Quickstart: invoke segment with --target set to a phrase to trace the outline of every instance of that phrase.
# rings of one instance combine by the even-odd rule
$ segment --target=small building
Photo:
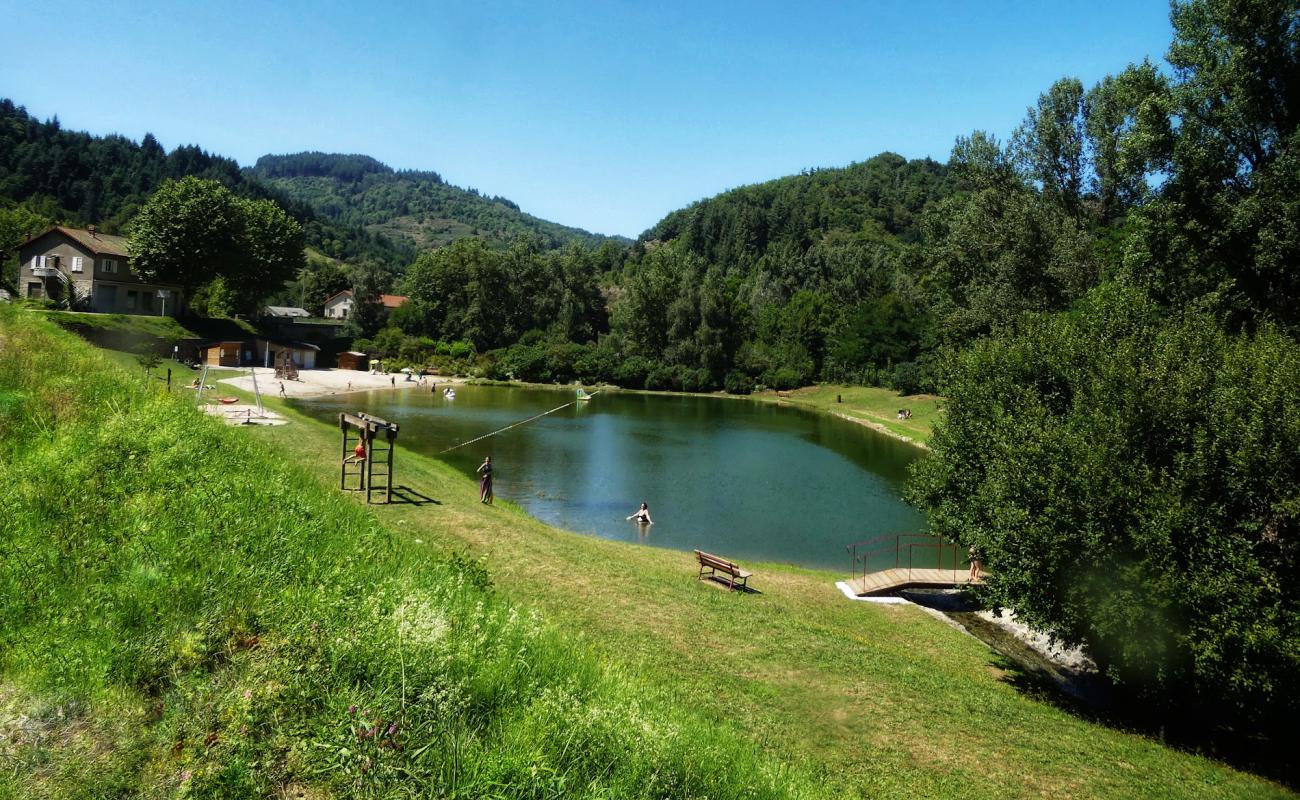
[[[324,317],[328,319],[347,319],[352,313],[354,306],[354,298],[353,293],[351,289],[340,291],[324,301]]]
[[[304,342],[258,337],[254,343],[255,354],[253,360],[256,365],[261,366],[273,365],[277,363],[277,358],[281,352],[288,352],[294,365],[302,369],[315,369],[317,356],[320,346]]]
[[[298,307],[266,306],[263,310],[263,315],[269,317],[279,319],[310,318],[310,312],[305,309]]]
[[[201,362],[210,366],[231,367],[239,367],[243,361],[243,351],[246,343],[242,341],[219,341],[208,343],[200,346]]]
[[[337,368],[344,369],[362,371],[366,371],[368,364],[368,357],[365,353],[354,351],[349,351],[338,354],[337,358]]]
[[[32,298],[70,299],[95,312],[152,315],[180,316],[185,310],[184,294],[178,285],[144,282],[131,269],[126,237],[101,233],[93,226],[84,229],[54,226],[17,247],[20,264],[18,288],[23,297]]]
[[[387,311],[391,311],[403,305],[410,300],[408,296],[381,294],[379,299],[381,303]]]

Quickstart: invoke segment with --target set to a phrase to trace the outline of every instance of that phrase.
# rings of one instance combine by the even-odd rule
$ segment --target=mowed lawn
[[[827,385],[800,388],[789,392],[762,392],[753,396],[764,401],[807,407],[842,416],[876,426],[894,435],[922,445],[928,442],[934,425],[941,415],[943,398],[932,395],[918,395],[902,396],[893,390],[877,387]],[[900,409],[910,410],[912,417],[900,420],[897,416]]]
[[[847,601],[834,587],[835,574],[769,564],[753,564],[755,594],[732,593],[698,581],[691,553],[600,540],[543,525],[507,502],[482,507],[472,477],[402,448],[399,438],[395,482],[429,499],[372,508],[379,520],[428,548],[431,558],[453,549],[484,560],[500,592],[543,611],[557,625],[584,638],[604,656],[656,685],[668,687],[679,700],[735,727],[777,758],[819,772],[834,792],[846,797],[1290,797],[1285,788],[1202,757],[1170,749],[1153,740],[1082,720],[1025,687],[1028,678],[981,642],[912,606],[887,606]],[[338,429],[306,418],[273,399],[267,405],[288,415],[291,425],[247,430],[293,463],[307,466],[327,487],[338,485]],[[913,423],[923,418],[915,403]]]

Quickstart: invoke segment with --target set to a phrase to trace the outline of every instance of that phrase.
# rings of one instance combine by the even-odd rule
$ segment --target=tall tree
[[[1110,283],[1092,292],[1074,313],[1032,316],[1014,330],[978,343],[956,359],[947,388],[946,415],[931,441],[932,455],[917,465],[909,491],[937,533],[980,550],[990,571],[988,598],[996,606],[1015,609],[1019,618],[1071,644],[1082,644],[1107,675],[1134,693],[1166,706],[1195,709],[1197,725],[1209,720],[1293,722],[1300,700],[1292,689],[1300,663],[1300,416],[1300,345],[1275,331],[1230,336],[1206,313],[1167,313],[1131,287]]]
[[[217,182],[190,177],[164,183],[141,210],[131,226],[129,245],[133,267],[145,280],[178,283],[189,293],[218,278],[224,279],[225,290],[234,294],[233,305],[241,311],[251,311],[261,298],[272,293],[303,264],[303,235],[300,226],[270,201],[243,200]]]

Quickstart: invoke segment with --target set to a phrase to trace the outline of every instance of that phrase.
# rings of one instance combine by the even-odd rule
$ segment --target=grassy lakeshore
[[[942,410],[943,398],[932,395],[904,396],[886,388],[827,384],[806,387],[788,392],[765,391],[752,396],[760,400],[809,408],[828,413],[865,425],[886,434],[925,448]],[[913,414],[909,419],[899,420],[896,413],[901,409],[908,409]]]
[[[709,717],[743,733],[775,759],[811,768],[832,796],[931,797],[993,796],[1198,797],[1291,796],[1283,788],[1200,757],[1172,750],[1149,739],[1084,721],[1053,705],[1018,668],[976,640],[911,607],[849,603],[832,585],[839,575],[775,564],[752,564],[760,594],[734,595],[696,581],[691,553],[602,540],[545,526],[506,502],[489,509],[478,504],[473,478],[399,446],[396,481],[437,502],[371,508],[376,517],[435,554],[451,549],[484,559],[500,590],[521,604],[541,609],[564,630],[579,632],[606,659],[673,695],[681,705],[705,711]],[[289,426],[248,431],[290,460],[308,465],[324,486],[337,484],[337,431],[271,401],[293,421]]]
[[[1085,721],[1058,707],[987,646],[911,607],[846,602],[831,584],[836,575],[774,564],[754,564],[756,594],[734,594],[697,582],[690,553],[600,540],[545,526],[509,503],[481,506],[471,477],[399,446],[396,476],[414,502],[367,508],[337,490],[337,431],[271,399],[266,404],[292,420],[283,428],[225,429],[142,383],[70,337],[0,309],[0,340],[12,360],[0,364],[0,465],[14,481],[4,496],[13,527],[0,565],[0,722],[0,750],[0,797],[122,796],[392,796],[421,793],[469,796],[1276,797],[1293,796],[1278,785],[1142,737]],[[402,720],[391,739],[366,733]]]

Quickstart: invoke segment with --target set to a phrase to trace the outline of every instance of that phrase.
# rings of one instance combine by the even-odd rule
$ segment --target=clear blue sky
[[[1093,2],[860,1],[839,3],[677,2],[360,3],[294,0],[273,4],[250,2],[50,2],[0,0],[8,40],[0,55],[0,91],[43,119],[57,114],[66,128],[139,137],[150,131],[169,149],[190,142],[249,165],[261,154],[310,150],[367,153],[397,168],[433,168],[453,183],[508,197],[538,216],[600,232],[635,236],[675,208],[720,191],[818,166],[840,166],[886,150],[946,160],[955,136],[980,128],[1006,137],[1041,91],[1064,74],[1088,83],[1145,57],[1161,63],[1171,34],[1166,0],[1097,0]]]

